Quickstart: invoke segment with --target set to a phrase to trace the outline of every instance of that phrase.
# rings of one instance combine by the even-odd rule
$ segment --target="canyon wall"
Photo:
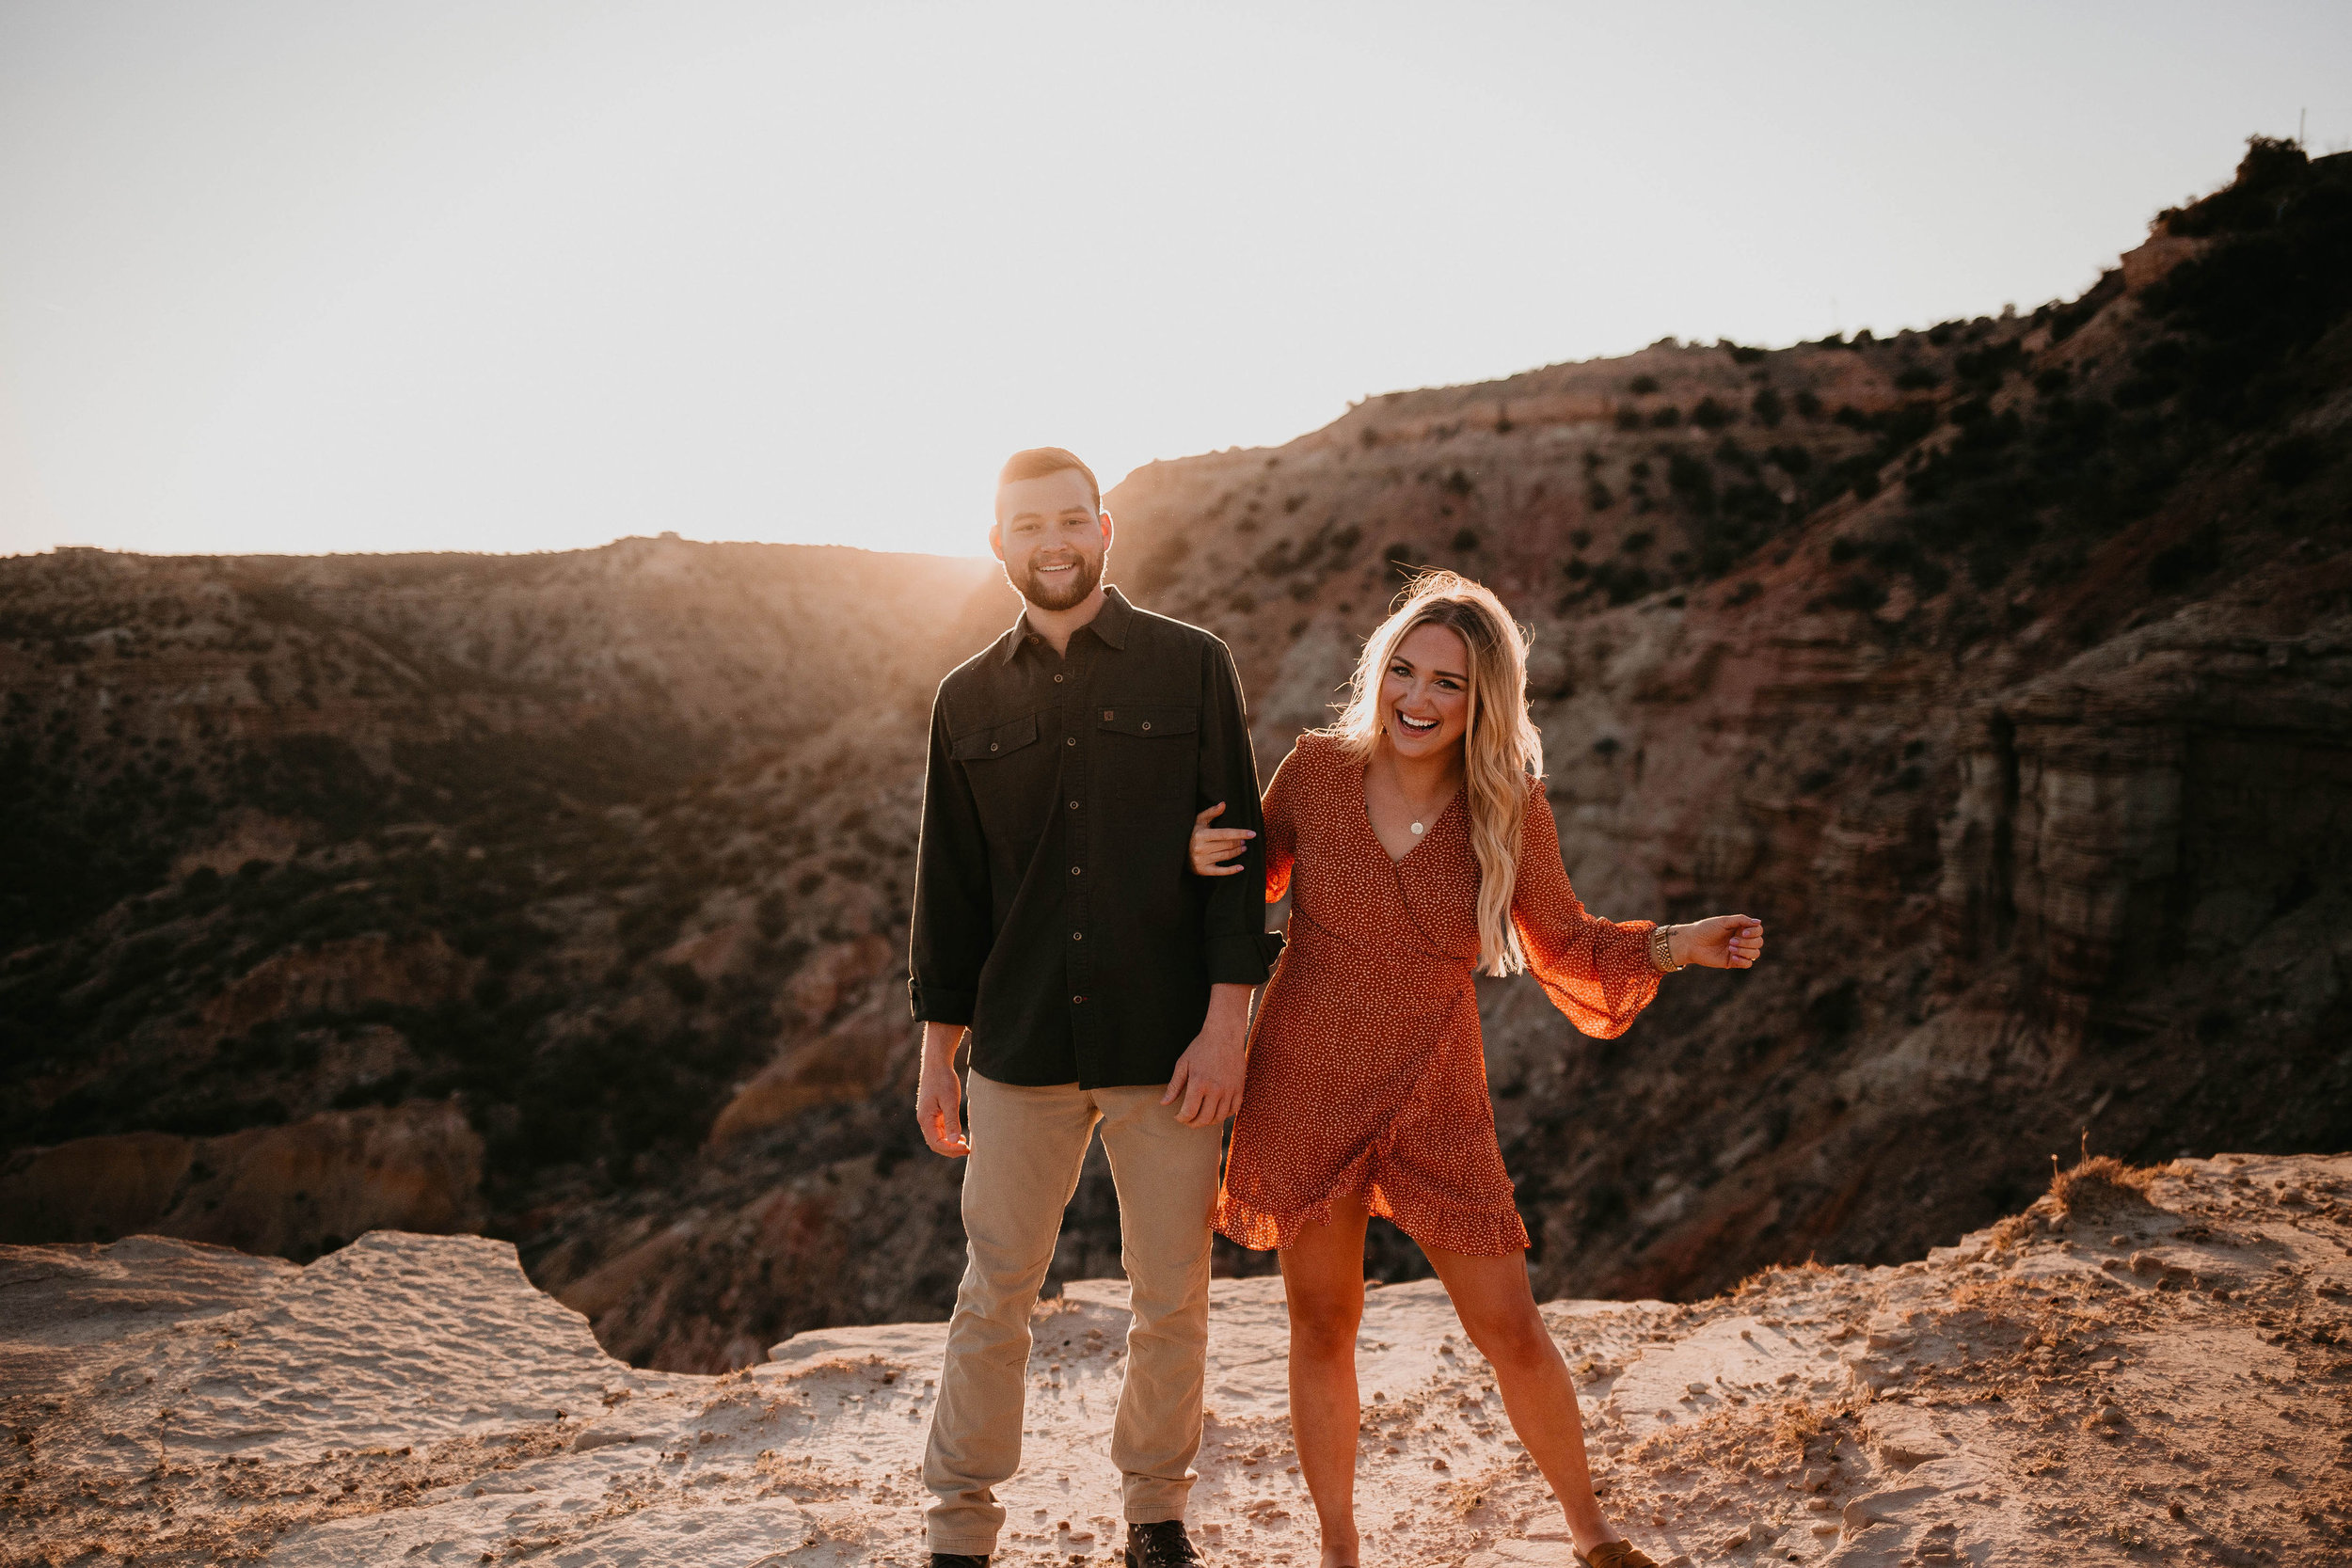
[[[1778,349],[1661,342],[1633,356],[1369,400],[1289,446],[1152,464],[1116,487],[1113,576],[1137,602],[1225,636],[1248,688],[1262,774],[1329,707],[1359,641],[1415,566],[1454,566],[1494,585],[1534,635],[1533,694],[1569,872],[1597,912],[1674,919],[1739,909],[1770,923],[1770,958],[1752,974],[1680,974],[1624,1039],[1582,1039],[1526,983],[1481,982],[1490,1084],[1545,1295],[1698,1298],[1772,1263],[1889,1263],[1951,1242],[2039,1192],[2053,1156],[2352,1148],[2352,160],[2258,143],[2230,186],[2177,214],[2084,297],[2030,312]],[[931,685],[1018,608],[990,563],[663,539],[540,557],[154,559],[75,551],[0,561],[0,1240],[89,1243],[152,1228],[310,1258],[371,1226],[486,1229],[638,1365],[721,1370],[803,1328],[944,1316],[961,1260],[955,1171],[915,1138],[903,962],[925,711]],[[1083,1181],[1053,1268],[1057,1282],[1117,1272],[1116,1214],[1099,1159]],[[1374,1269],[1399,1282],[1424,1271],[1409,1243],[1376,1227]],[[1263,1273],[1269,1259],[1221,1248],[1222,1273]]]

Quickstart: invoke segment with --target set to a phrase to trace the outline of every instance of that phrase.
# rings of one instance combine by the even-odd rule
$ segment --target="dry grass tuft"
[[[1745,1277],[1729,1293],[1735,1297],[1744,1297],[1769,1291],[1777,1285],[1793,1280],[1808,1281],[1814,1276],[1835,1276],[1836,1271],[1809,1257],[1801,1263],[1772,1263]]]
[[[2100,1218],[2137,1209],[2143,1210],[2153,1206],[2145,1194],[2149,1185],[2161,1171],[2159,1167],[2133,1167],[2111,1156],[2103,1155],[2082,1161],[2074,1167],[2056,1173],[2050,1193],[2063,1215],[2071,1219]]]

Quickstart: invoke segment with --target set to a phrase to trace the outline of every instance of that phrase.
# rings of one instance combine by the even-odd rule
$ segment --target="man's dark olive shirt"
[[[1262,840],[1251,839],[1240,875],[1206,879],[1188,871],[1188,842],[1196,812],[1223,800],[1218,825],[1263,830],[1257,776],[1237,675],[1226,645],[1204,630],[1135,609],[1113,588],[1095,620],[1073,634],[1063,657],[1023,621],[942,681],[933,708],[912,932],[911,999],[917,1020],[970,1026],[972,1069],[999,1083],[1094,1087],[1164,1084],[1203,1023],[1211,983],[1263,984],[1279,941],[1263,931]]]

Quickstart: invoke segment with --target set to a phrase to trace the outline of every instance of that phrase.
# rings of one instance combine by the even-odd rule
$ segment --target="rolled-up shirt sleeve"
[[[1196,812],[1222,801],[1226,810],[1215,820],[1218,827],[1247,829],[1259,835],[1246,843],[1240,874],[1210,879],[1203,914],[1203,948],[1210,983],[1263,984],[1282,939],[1265,931],[1263,828],[1258,780],[1239,678],[1229,649],[1213,639],[1204,652]]]
[[[943,693],[933,705],[918,847],[910,952],[910,1001],[915,1020],[966,1025],[973,1022],[980,971],[988,954],[993,935],[986,847],[978,813],[962,768],[951,756]]]

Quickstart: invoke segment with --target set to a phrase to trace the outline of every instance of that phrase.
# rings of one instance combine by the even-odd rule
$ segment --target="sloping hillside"
[[[1685,974],[1625,1039],[1583,1041],[1525,985],[1488,986],[1489,1074],[1546,1295],[1697,1297],[1773,1261],[1891,1261],[1953,1240],[2040,1190],[2053,1152],[2352,1148],[2352,160],[2257,142],[2230,187],[2177,214],[2081,300],[1877,339],[1763,349],[1661,343],[1634,356],[1373,400],[1288,447],[1155,464],[1117,488],[1115,575],[1137,600],[1227,636],[1251,692],[1263,770],[1324,707],[1406,567],[1438,562],[1494,583],[1534,633],[1538,717],[1570,871],[1598,911],[1672,917],[1739,907],[1772,923],[1771,961],[1752,974]],[[689,1370],[738,1365],[799,1328],[944,1314],[960,1261],[954,1173],[914,1140],[901,965],[924,703],[936,676],[1013,611],[979,564],[631,540],[567,557],[184,562],[76,553],[0,562],[0,770],[10,792],[0,966],[8,1240],[95,1240],[154,1227],[307,1257],[372,1226],[486,1226],[627,1359]],[[1115,1273],[1116,1218],[1099,1168],[1081,1185],[1055,1276]],[[1384,1232],[1380,1268],[1409,1276],[1416,1255]]]

